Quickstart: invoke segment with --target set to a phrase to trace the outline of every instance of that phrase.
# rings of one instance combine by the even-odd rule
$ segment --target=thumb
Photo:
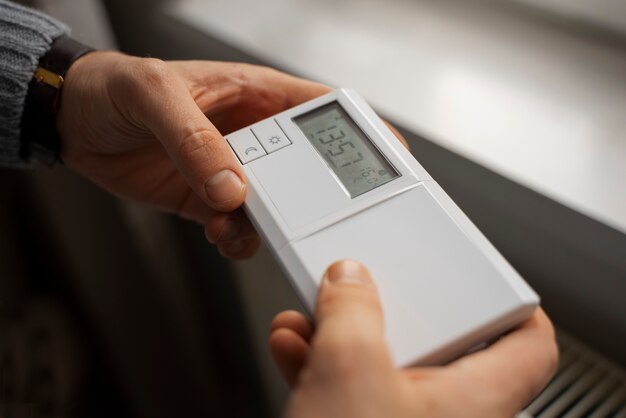
[[[147,67],[152,73],[150,77],[145,77],[150,81],[146,87],[149,100],[141,100],[140,111],[142,121],[156,136],[196,194],[212,209],[220,211],[232,211],[243,203],[246,190],[243,173],[237,160],[225,139],[199,108],[184,82],[162,62],[149,60]]]
[[[368,270],[356,261],[344,260],[331,265],[325,275],[319,292],[316,311],[317,330],[313,349],[325,352],[326,348],[334,352],[328,357],[334,357],[337,361],[341,361],[340,352],[354,357],[357,352],[357,357],[371,364],[372,361],[390,363],[384,336],[382,309],[377,290]]]

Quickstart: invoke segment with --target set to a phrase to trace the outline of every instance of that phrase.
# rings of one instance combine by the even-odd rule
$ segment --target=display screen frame
[[[372,191],[401,177],[402,173],[392,163],[350,113],[337,99],[303,113],[291,117],[291,121],[305,137],[345,192],[352,199]],[[353,174],[349,176],[343,166],[338,167],[332,160],[330,155],[322,149],[325,142],[307,130],[304,126],[317,118],[321,118],[334,111],[335,109],[345,121],[345,127],[351,131],[348,135],[353,139],[357,139],[368,157],[368,161],[378,163],[388,176],[380,181],[371,182],[374,178],[369,177],[369,174],[379,172],[369,167],[362,169],[360,174],[367,177],[360,178],[359,186],[355,186],[357,179]],[[348,180],[353,180],[352,185]],[[355,171],[353,166],[351,172]]]

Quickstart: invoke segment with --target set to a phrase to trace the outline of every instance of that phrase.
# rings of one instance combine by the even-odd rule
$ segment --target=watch
[[[79,58],[93,50],[93,49],[67,36],[62,36],[53,41],[49,51],[41,58],[30,82],[25,102],[24,110],[21,121],[21,156],[25,159],[36,159],[48,165],[61,162],[61,141],[56,128],[56,113],[58,109],[59,99],[65,76],[71,65]]]

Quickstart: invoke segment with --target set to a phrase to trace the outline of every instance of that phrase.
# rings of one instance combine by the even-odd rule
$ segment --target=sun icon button
[[[267,120],[251,127],[252,131],[263,147],[268,154],[278,150],[291,144],[290,140],[286,136],[278,125],[274,120]]]

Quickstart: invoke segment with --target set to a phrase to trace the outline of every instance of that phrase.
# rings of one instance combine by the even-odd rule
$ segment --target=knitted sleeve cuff
[[[69,27],[40,12],[16,4],[6,0],[0,0],[0,165],[19,166],[27,166],[28,162],[20,158],[20,125],[29,83],[41,57],[49,50],[53,40],[58,37],[69,33]]]

